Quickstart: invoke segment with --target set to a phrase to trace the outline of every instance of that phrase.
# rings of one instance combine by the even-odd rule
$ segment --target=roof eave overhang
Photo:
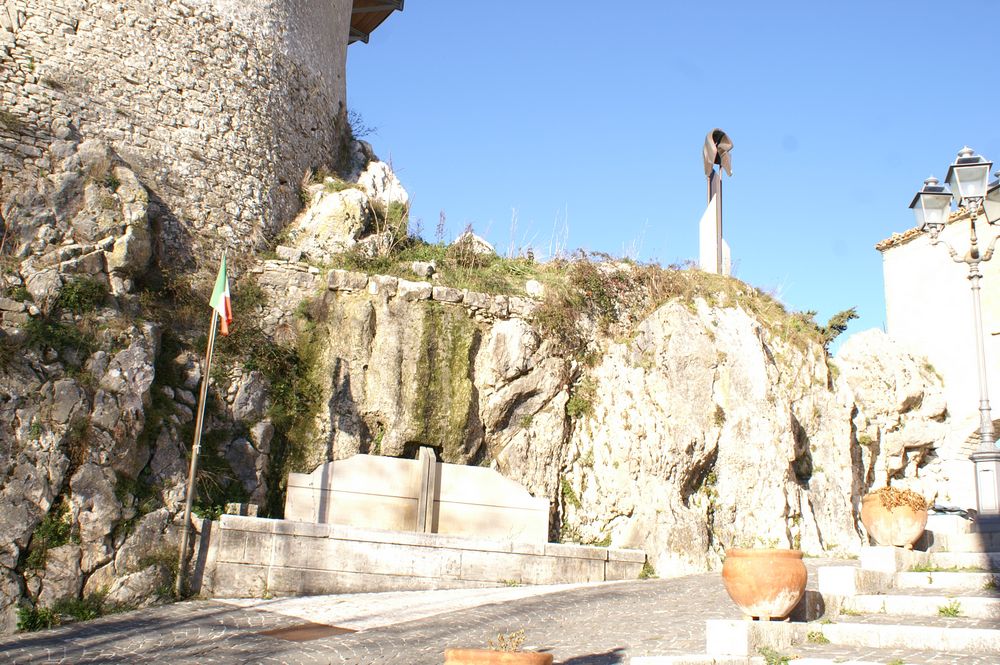
[[[348,44],[352,44],[356,42],[368,43],[372,32],[376,29],[394,12],[403,10],[404,0],[355,0],[352,6],[351,24],[349,33]]]

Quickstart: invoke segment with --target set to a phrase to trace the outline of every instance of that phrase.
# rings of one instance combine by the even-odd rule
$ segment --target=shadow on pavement
[[[616,648],[612,650],[602,653],[577,656],[558,662],[558,665],[615,665],[626,662],[625,650],[622,648]]]

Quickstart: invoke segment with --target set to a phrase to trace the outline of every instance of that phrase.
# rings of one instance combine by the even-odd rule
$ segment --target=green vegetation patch
[[[468,245],[447,245],[443,243],[430,244],[419,239],[409,238],[394,246],[389,254],[378,256],[370,256],[360,252],[347,252],[334,256],[331,267],[376,274],[392,275],[406,279],[414,279],[410,266],[413,261],[434,262],[440,284],[456,288],[492,294],[523,294],[526,281],[530,279],[542,279],[547,270],[544,266],[526,258],[505,258],[492,254],[474,254]]]
[[[962,613],[962,608],[960,602],[956,599],[952,599],[950,602],[942,606],[938,607],[938,614],[943,617],[959,617]]]
[[[566,403],[566,412],[569,417],[574,419],[592,416],[596,396],[597,384],[592,378],[586,377],[573,386],[570,396]]]
[[[306,320],[296,345],[283,345],[272,340],[260,326],[256,308],[266,302],[265,294],[252,278],[238,283],[233,296],[234,318],[238,323],[229,336],[218,339],[216,350],[220,362],[217,371],[223,374],[229,369],[238,367],[243,371],[259,370],[269,382],[268,394],[271,404],[268,413],[275,430],[271,445],[271,463],[268,476],[268,499],[263,511],[264,516],[274,517],[282,515],[288,472],[307,472],[305,466],[312,441],[312,424],[323,393],[315,374],[320,348],[316,340],[315,319],[320,314],[310,314],[309,306],[298,309]],[[205,514],[213,514],[222,508],[224,502],[239,502],[247,500],[239,482],[215,482],[217,490],[211,491],[212,478],[207,474]],[[228,463],[217,452],[224,438],[233,439],[239,432],[219,432],[215,442],[210,434],[204,444],[207,450],[216,449],[217,473],[231,473]]]
[[[84,358],[90,355],[96,349],[96,345],[94,336],[78,326],[64,322],[54,317],[45,315],[29,318],[24,327],[26,334],[25,345],[30,348],[39,349],[52,348],[65,359],[67,353]]]
[[[472,361],[481,334],[475,324],[462,310],[427,300],[424,304],[423,332],[417,365],[416,394],[412,396],[420,429],[415,440],[431,445],[441,445],[441,461],[449,463],[465,463],[470,453],[469,434],[478,408],[473,398]]]
[[[561,480],[561,493],[565,504],[570,505],[577,509],[581,508],[582,504],[572,486],[567,478],[563,477]]]
[[[35,529],[28,548],[28,554],[25,560],[25,568],[37,570],[43,569],[46,562],[48,550],[73,542],[79,542],[79,536],[73,532],[69,505],[65,499],[59,499],[51,508]]]
[[[202,433],[196,483],[197,487],[196,498],[192,505],[193,512],[200,517],[217,521],[224,511],[226,503],[242,503],[248,500],[247,491],[222,453],[221,447],[238,436],[239,432],[228,430],[209,430]]]
[[[925,573],[944,572],[969,572],[973,573],[978,572],[986,572],[984,568],[978,567],[963,567],[955,566],[947,567],[931,564],[917,564],[909,568],[909,572],[921,572]]]
[[[658,576],[652,563],[647,559],[644,563],[639,575],[639,579],[656,579]]]
[[[10,289],[10,290],[7,296],[16,301],[25,302],[32,302],[34,299],[26,287],[21,284]]]
[[[757,651],[765,660],[766,665],[788,665],[794,657],[785,655],[769,647],[762,647]]]
[[[18,631],[28,632],[55,627],[70,621],[84,621],[127,610],[131,608],[118,604],[108,603],[106,599],[106,591],[87,595],[82,598],[66,598],[56,601],[51,607],[37,606],[33,607],[23,606],[18,608],[18,618],[17,625]]]
[[[826,637],[822,631],[809,631],[807,635],[807,642],[814,644],[829,644],[830,640]]]

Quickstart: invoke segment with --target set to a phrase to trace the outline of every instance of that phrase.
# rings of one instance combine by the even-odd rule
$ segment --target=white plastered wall
[[[888,334],[914,352],[927,358],[944,379],[949,412],[956,423],[972,422],[970,435],[978,423],[979,390],[971,292],[968,265],[952,261],[944,244],[932,245],[929,236],[925,234],[883,251]],[[987,378],[995,419],[1000,413],[996,408],[1000,403],[1000,319],[1000,253],[992,261],[980,264],[984,339],[987,367]],[[951,224],[942,231],[940,238],[950,244],[963,257],[970,246],[970,222],[963,220]],[[980,219],[976,224],[981,249],[985,250],[990,240],[1000,233],[1000,227],[991,227]]]

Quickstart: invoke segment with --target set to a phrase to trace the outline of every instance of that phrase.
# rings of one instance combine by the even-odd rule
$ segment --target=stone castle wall
[[[171,258],[184,258],[223,244],[238,250],[259,247],[299,210],[299,181],[307,168],[335,163],[343,128],[344,78],[351,0],[133,0],[118,3],[94,0],[4,0],[0,5],[0,175],[9,182],[19,172],[46,174],[49,169],[47,149],[56,139],[103,138],[134,169],[153,194],[159,209],[161,251]]]

